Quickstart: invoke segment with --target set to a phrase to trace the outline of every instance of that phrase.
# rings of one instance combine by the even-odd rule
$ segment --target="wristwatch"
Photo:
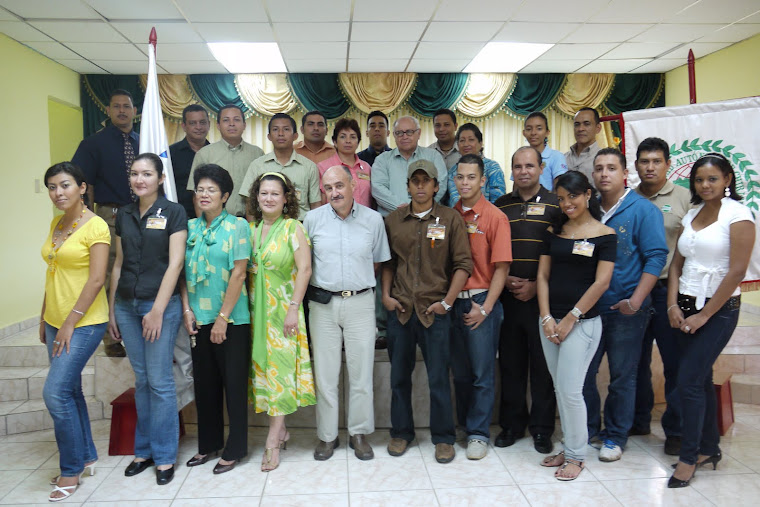
[[[570,314],[574,316],[575,318],[579,320],[582,319],[583,315],[584,315],[581,311],[581,310],[576,307],[575,307],[571,310]]]
[[[452,310],[452,306],[446,303],[445,300],[442,299],[440,302],[441,306],[442,305],[446,312],[450,312]]]

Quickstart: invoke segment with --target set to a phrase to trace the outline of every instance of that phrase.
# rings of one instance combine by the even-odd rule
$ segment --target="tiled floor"
[[[101,457],[95,477],[84,477],[82,486],[66,503],[90,505],[258,505],[265,506],[298,505],[320,506],[365,505],[479,505],[601,506],[614,505],[683,505],[691,507],[706,505],[757,505],[760,497],[760,406],[735,404],[737,422],[721,443],[724,457],[716,471],[700,470],[689,488],[670,490],[665,487],[674,459],[663,454],[663,435],[658,423],[653,424],[653,435],[631,438],[621,461],[614,463],[599,463],[591,449],[586,469],[576,482],[562,483],[553,479],[553,470],[538,466],[542,456],[534,451],[529,437],[506,449],[490,448],[486,458],[478,462],[466,460],[463,449],[458,447],[455,461],[444,466],[435,462],[428,430],[419,430],[417,441],[402,458],[392,458],[386,454],[387,430],[380,430],[370,438],[377,456],[373,461],[359,462],[345,446],[345,432],[341,432],[341,445],[331,460],[318,463],[311,458],[316,439],[313,430],[293,430],[288,450],[282,452],[281,467],[267,474],[259,472],[265,429],[250,429],[250,456],[233,471],[216,477],[211,472],[214,462],[192,469],[179,465],[174,481],[163,488],[156,485],[153,470],[129,479],[122,474],[131,457],[107,456],[109,420],[93,421],[93,431]],[[0,504],[47,504],[48,480],[57,473],[58,456],[52,430],[0,437]],[[196,452],[195,426],[189,425],[180,445],[179,463],[183,463]],[[661,406],[655,408],[655,418],[659,418]]]

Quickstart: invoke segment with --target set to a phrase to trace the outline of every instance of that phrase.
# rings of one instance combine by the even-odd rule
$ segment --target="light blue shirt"
[[[351,211],[344,220],[335,211],[331,204],[326,204],[307,213],[303,224],[312,243],[312,271],[311,284],[326,290],[336,292],[346,290],[362,290],[376,285],[374,263],[381,263],[390,259],[390,250],[383,219],[379,213],[354,201]]]
[[[410,202],[407,180],[408,167],[413,162],[419,160],[428,160],[433,162],[438,172],[439,189],[434,199],[439,202],[446,192],[448,174],[443,157],[434,149],[418,146],[408,160],[403,157],[397,148],[379,155],[373,164],[371,181],[372,195],[377,203],[380,214],[384,217],[396,209],[401,204]]]

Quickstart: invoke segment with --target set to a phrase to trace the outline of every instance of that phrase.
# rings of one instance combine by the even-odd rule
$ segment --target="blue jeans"
[[[451,334],[451,366],[455,390],[457,419],[460,426],[465,426],[469,439],[488,441],[490,437],[489,427],[493,413],[495,392],[494,381],[496,355],[499,344],[499,333],[503,317],[502,305],[498,300],[490,313],[475,331],[463,323],[463,316],[471,311],[473,301],[481,305],[485,302],[488,292],[475,295],[470,299],[456,299],[453,308]]]
[[[649,324],[644,335],[637,377],[635,413],[633,427],[644,430],[649,428],[651,423],[651,412],[654,406],[654,394],[651,379],[651,361],[653,341],[656,340],[663,365],[665,383],[664,387],[666,402],[666,409],[662,417],[661,424],[667,437],[681,436],[681,406],[676,384],[680,354],[677,339],[677,330],[670,327],[667,311],[667,284],[658,281],[651,293],[653,313]]]
[[[407,323],[402,325],[394,312],[388,312],[387,328],[388,352],[391,364],[391,385],[392,389],[391,412],[392,427],[390,433],[392,438],[401,438],[410,443],[415,437],[412,398],[412,375],[416,362],[416,349],[419,344],[427,370],[430,395],[430,421],[431,439],[434,444],[442,443],[455,444],[455,429],[453,419],[449,375],[450,349],[450,315],[435,315],[433,324],[428,328],[424,327],[414,312]]]
[[[601,314],[602,322],[602,338],[586,375],[583,391],[587,409],[589,439],[597,436],[603,440],[609,440],[622,448],[626,446],[629,431],[633,423],[635,403],[636,379],[644,332],[650,319],[651,301],[648,296],[637,313],[630,315],[625,315],[619,312]],[[596,382],[596,378],[602,358],[606,352],[609,365],[610,382],[604,408],[604,430],[601,430],[600,398]]]
[[[137,415],[137,423],[135,433],[135,457],[144,459],[153,458],[157,466],[175,464],[177,455],[179,432],[175,384],[173,374],[173,354],[176,337],[182,317],[182,308],[179,296],[173,295],[164,312],[160,337],[152,342],[145,340],[142,335],[142,318],[152,309],[153,300],[132,299],[128,300],[116,299],[114,309],[116,320],[135,375],[135,399]]]
[[[99,345],[106,330],[107,323],[86,326],[75,328],[70,341],[70,349],[68,353],[64,350],[59,357],[52,357],[54,342],[58,329],[45,323],[45,336],[50,362],[50,367],[43,390],[43,398],[53,420],[56,440],[59,449],[61,477],[77,477],[84,469],[84,464],[98,460],[96,448],[92,438],[89,417],[86,402],[82,391],[81,374],[87,362]]]
[[[723,308],[717,312],[693,335],[679,332],[678,341],[681,352],[681,360],[678,372],[677,388],[682,401],[682,424],[680,461],[691,465],[695,464],[699,453],[710,456],[720,453],[719,445],[720,437],[717,422],[717,403],[712,374],[713,364],[730,339],[736,327],[740,313],[739,308],[731,309]]]

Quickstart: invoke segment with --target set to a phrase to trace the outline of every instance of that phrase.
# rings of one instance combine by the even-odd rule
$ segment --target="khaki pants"
[[[109,251],[108,264],[104,286],[107,298],[110,293],[110,284],[111,274],[115,259],[116,254],[115,235],[115,217],[119,207],[114,207],[106,205],[96,205],[95,209],[95,213],[105,221],[109,228],[111,235],[111,242]],[[106,330],[103,340],[103,344],[107,347],[117,342],[113,339]]]

